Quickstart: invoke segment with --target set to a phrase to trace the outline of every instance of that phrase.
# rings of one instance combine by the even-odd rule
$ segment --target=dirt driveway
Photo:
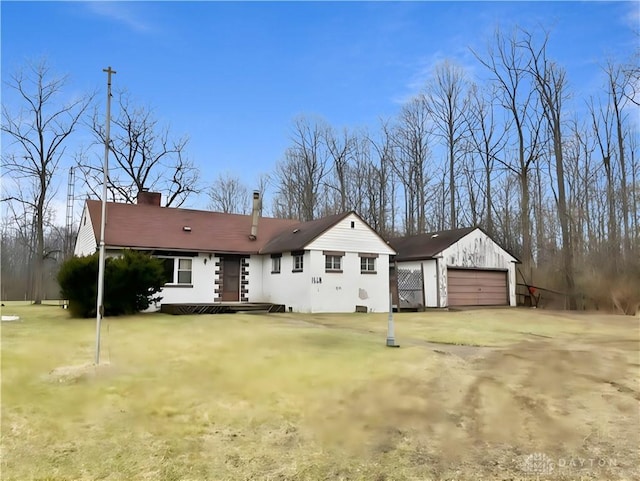
[[[614,316],[588,316],[577,314],[572,319],[589,324],[588,334],[553,336],[528,333],[521,342],[505,346],[483,347],[435,343],[418,337],[404,337],[399,341],[406,347],[421,347],[439,355],[436,369],[418,366],[390,381],[360,386],[346,399],[338,401],[339,408],[325,429],[339,429],[339,425],[359,425],[362,432],[344,447],[366,445],[379,454],[401,452],[414,462],[425,466],[425,477],[436,479],[640,479],[640,341],[636,320]],[[366,331],[366,326],[337,326],[333,322],[330,328]],[[572,318],[570,314],[560,313],[559,320]]]

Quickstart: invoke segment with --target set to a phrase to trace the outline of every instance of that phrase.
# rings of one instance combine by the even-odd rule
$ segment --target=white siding
[[[438,273],[439,277],[438,282],[438,287],[439,291],[438,293],[440,300],[440,307],[447,307],[447,295],[448,291],[447,284],[447,272],[446,263],[441,256],[437,259],[439,267]]]
[[[446,267],[461,267],[485,269],[503,269],[508,271],[509,305],[516,306],[516,286],[515,263],[516,259],[509,254],[484,233],[480,229],[476,229],[441,252],[442,258],[440,273],[441,279],[441,306],[447,306],[447,272]]]
[[[304,249],[321,251],[326,250],[352,252],[374,253],[385,254],[394,254],[393,249],[356,215],[351,214],[307,245]],[[350,228],[353,221],[354,227]]]
[[[97,247],[98,242],[95,235],[92,222],[87,205],[85,204],[84,210],[82,216],[74,250],[74,255],[79,256],[84,256],[93,254],[97,251]]]
[[[438,284],[436,264],[436,260],[424,260],[422,264],[424,279],[424,291],[425,307],[438,307],[438,301],[437,297],[438,293]]]
[[[306,289],[310,290],[310,312],[355,312],[356,305],[365,306],[372,312],[387,312],[389,307],[389,255],[395,253],[391,247],[374,231],[355,214],[350,214],[305,247],[310,253],[310,272]],[[336,251],[345,252],[342,261],[342,272],[325,272],[325,257],[322,251]],[[359,253],[378,254],[376,261],[376,274],[361,274]]]
[[[213,303],[215,300],[214,288],[215,270],[215,257],[210,260],[208,254],[201,253],[196,257],[188,257],[192,259],[192,287],[178,286],[165,286],[159,295],[163,297],[159,304],[184,303]],[[161,307],[158,304],[157,308]]]
[[[271,302],[277,304],[283,304],[288,311],[289,307],[293,312],[311,312],[310,294],[311,278],[310,253],[306,252],[304,256],[302,272],[292,272],[293,266],[293,258],[290,252],[282,253],[281,262],[281,269],[280,273],[271,274],[271,257],[267,255],[262,256],[262,281],[263,285],[262,290],[262,298],[252,299],[251,300],[266,302]]]
[[[292,272],[293,260],[290,252],[282,253],[280,273],[271,273],[271,256],[265,255],[262,259],[262,295],[251,296],[250,301],[261,301],[281,304],[295,312],[354,312],[357,305],[366,306],[370,312],[384,312],[388,311],[389,293],[389,254],[395,253],[379,236],[356,215],[351,214],[306,246],[305,251],[303,272]],[[337,251],[346,253],[342,258],[342,272],[325,272],[325,257],[322,251]],[[378,254],[376,261],[376,274],[361,274],[359,253]],[[253,272],[250,277],[250,286],[254,283]]]
[[[386,312],[389,308],[389,255],[381,255],[375,259],[376,274],[361,274],[360,258],[357,252],[345,252],[341,262],[342,272],[325,272],[325,257],[322,251],[311,251],[311,276],[310,283],[307,287],[311,293],[311,312],[355,312],[356,305],[365,306],[369,312]]]
[[[357,305],[366,306],[369,312],[384,312],[388,311],[389,295],[389,257],[381,254],[376,260],[376,274],[362,274],[360,268],[360,258],[357,252],[346,252],[342,259],[342,272],[325,272],[325,257],[322,251],[306,251],[304,258],[304,272],[292,272],[293,262],[291,253],[284,253],[281,259],[281,273],[271,273],[271,256],[262,256],[262,278],[263,284],[261,297],[250,297],[250,301],[260,301],[281,304],[295,312],[354,312]]]
[[[248,282],[247,289],[248,291],[247,296],[249,302],[263,302],[264,295],[263,290],[263,269],[264,267],[263,256],[256,255],[252,255],[249,260],[248,274],[247,278]]]

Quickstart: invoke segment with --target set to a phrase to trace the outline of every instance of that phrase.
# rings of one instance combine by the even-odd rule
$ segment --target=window
[[[176,259],[178,263],[177,278],[177,284],[191,284],[192,278],[192,259]]]
[[[325,267],[326,271],[341,271],[341,258],[342,257],[338,256],[327,255],[325,258]]]
[[[299,272],[303,271],[304,252],[292,252],[293,262],[293,272]]]
[[[279,257],[275,257],[271,259],[272,263],[271,273],[280,273],[281,269],[281,258]]]
[[[169,284],[192,285],[192,259],[186,258],[177,258],[167,257],[161,259],[163,263],[165,279],[165,284]]]
[[[361,268],[361,273],[366,274],[376,274],[376,258],[379,256],[376,254],[363,254],[359,254],[360,258]]]
[[[325,256],[325,272],[342,272],[342,266],[341,262],[345,252],[327,251],[322,252]]]
[[[362,259],[361,257],[361,271],[364,272],[375,272],[375,258],[367,258],[363,257]]]

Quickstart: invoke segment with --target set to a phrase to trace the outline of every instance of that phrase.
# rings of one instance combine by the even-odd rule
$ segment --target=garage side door
[[[478,270],[447,268],[448,284],[448,306],[497,305],[508,305],[507,275],[507,271]]]

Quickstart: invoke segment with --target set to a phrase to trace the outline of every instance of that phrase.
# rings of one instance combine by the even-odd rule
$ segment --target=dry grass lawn
[[[2,480],[321,480],[640,479],[640,322],[639,318],[513,309],[395,314],[398,349],[385,348],[386,314],[314,315],[286,314],[248,314],[176,317],[158,314],[106,319],[102,333],[102,365],[94,367],[95,321],[70,319],[60,307],[8,305],[1,314],[21,316],[20,322],[2,322]]]

